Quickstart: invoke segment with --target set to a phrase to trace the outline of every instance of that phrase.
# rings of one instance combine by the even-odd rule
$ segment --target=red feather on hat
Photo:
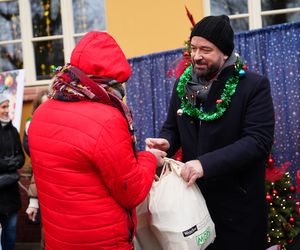
[[[193,17],[191,13],[185,5],[186,13],[193,27],[194,25],[195,27],[195,22]]]

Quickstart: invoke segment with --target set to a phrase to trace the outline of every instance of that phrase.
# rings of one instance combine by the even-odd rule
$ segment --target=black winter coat
[[[6,126],[3,127],[0,122],[0,174],[7,173],[11,171],[15,171],[23,166],[25,161],[25,157],[22,148],[19,134],[16,128],[15,128],[10,121]],[[8,214],[13,213],[19,210],[21,206],[21,203],[19,190],[18,183],[16,182],[13,184],[0,189],[0,214]]]
[[[266,160],[273,142],[274,128],[274,112],[269,82],[267,78],[248,71],[241,79],[233,96],[229,107],[222,117],[217,120],[206,122],[184,114],[180,116],[176,114],[181,102],[176,91],[176,83],[171,99],[167,118],[161,130],[160,137],[167,139],[171,146],[168,152],[169,157],[173,155],[179,147],[182,147],[183,162],[196,159],[200,160],[204,171],[204,177],[196,180],[205,198],[209,210],[216,227],[216,241],[207,249],[228,250],[265,250],[267,227],[267,208],[265,198],[265,172]],[[214,111],[216,100],[220,98],[226,81],[235,69],[231,66],[222,71],[218,79],[212,85],[207,100],[203,105],[204,110],[210,112]]]

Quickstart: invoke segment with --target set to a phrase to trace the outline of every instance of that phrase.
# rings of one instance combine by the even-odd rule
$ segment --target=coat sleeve
[[[23,166],[25,162],[25,156],[22,147],[19,133],[18,132],[14,127],[11,134],[12,135],[11,140],[13,140],[14,146],[14,153],[13,157],[10,157],[6,159],[1,159],[0,162],[0,172],[3,172],[16,170],[22,167],[24,167]]]
[[[246,111],[242,123],[242,133],[240,139],[224,147],[198,157],[198,158],[202,164],[204,171],[204,176],[211,177],[229,174],[238,171],[242,171],[243,166],[249,165],[249,162],[257,162],[266,158],[270,151],[273,143],[274,129],[274,111],[269,82],[267,78],[262,77],[248,98]]]
[[[16,142],[15,149],[15,155],[14,160],[16,164],[15,165],[15,169],[19,169],[22,168],[25,162],[25,157],[22,146],[20,138],[20,135],[16,129],[15,130],[15,144]]]
[[[3,172],[7,171],[9,166],[9,164],[8,160],[2,159],[0,159],[0,173]]]
[[[132,138],[128,130],[128,126],[126,121],[122,115],[118,114],[106,123],[103,129],[100,133],[98,140],[94,157],[94,162],[99,171],[104,182],[114,199],[124,208],[131,209],[135,207],[145,199],[150,190],[154,178],[156,167],[156,158],[152,153],[144,151],[142,152],[138,152],[135,156],[132,144]]]

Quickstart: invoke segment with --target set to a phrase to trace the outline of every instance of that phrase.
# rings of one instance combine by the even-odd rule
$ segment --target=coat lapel
[[[222,71],[219,76],[215,81],[213,81],[210,91],[209,91],[207,100],[204,102],[203,107],[205,112],[213,112],[215,111],[216,103],[217,100],[220,99],[222,93],[224,88],[225,88],[225,84],[227,80],[234,72],[234,66],[229,66]]]

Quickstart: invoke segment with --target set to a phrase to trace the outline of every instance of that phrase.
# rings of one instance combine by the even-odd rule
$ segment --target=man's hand
[[[187,182],[188,182],[188,186],[190,186],[195,183],[195,182],[197,179],[202,177],[204,173],[203,174],[203,169],[201,164],[199,160],[193,160],[186,162],[181,171],[181,175],[183,179]]]
[[[148,138],[145,140],[146,146],[146,150],[151,149],[158,149],[166,152],[169,148],[170,146],[169,141],[163,138]]]
[[[36,219],[38,211],[38,208],[30,207],[28,207],[26,211],[27,214],[29,219],[34,222]]]
[[[156,159],[156,165],[157,167],[161,167],[164,163],[164,157],[166,157],[167,153],[161,150],[152,148],[153,149],[147,149],[147,151],[148,151],[155,155]]]

